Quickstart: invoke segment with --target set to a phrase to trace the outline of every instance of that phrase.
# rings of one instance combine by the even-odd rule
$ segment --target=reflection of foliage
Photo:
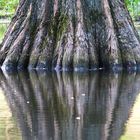
[[[18,129],[15,121],[13,117],[12,116],[11,112],[8,106],[4,96],[1,90],[0,91],[0,139],[12,139],[16,140],[20,139],[21,136],[20,133],[19,129]]]

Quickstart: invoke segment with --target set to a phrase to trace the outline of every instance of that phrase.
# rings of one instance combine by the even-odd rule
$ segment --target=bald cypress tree
[[[133,68],[135,69],[139,67],[140,61],[140,40],[137,31],[136,31],[131,18],[125,4],[124,0],[20,0],[20,2],[14,17],[12,19],[7,32],[3,41],[2,46],[0,50],[0,63],[3,68],[7,70],[16,68],[21,69],[25,68],[34,69],[34,68],[39,69],[74,70],[79,70],[98,69],[99,67],[103,67],[107,69],[126,68],[126,69]]]

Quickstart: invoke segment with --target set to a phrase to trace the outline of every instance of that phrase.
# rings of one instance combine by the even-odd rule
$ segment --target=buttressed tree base
[[[0,49],[0,61],[1,67],[7,70],[12,69],[23,69],[27,68],[31,69],[64,70],[76,70],[74,71],[82,70],[97,69],[101,67],[114,70],[120,68],[132,69],[136,69],[140,67],[140,40],[137,32],[134,26],[131,18],[125,4],[124,0],[20,0],[20,2],[15,15],[12,19]]]

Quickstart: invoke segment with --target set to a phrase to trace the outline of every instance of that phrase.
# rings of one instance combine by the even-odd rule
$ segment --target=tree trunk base
[[[66,0],[66,2],[56,0],[54,1],[43,0],[40,2],[37,0],[28,1],[30,0],[21,0],[18,8],[14,18],[13,18],[8,30],[3,41],[2,46],[0,50],[0,62],[2,69],[8,70],[21,69],[54,70],[59,71],[77,71],[98,70],[102,68],[111,70],[115,71],[119,71],[123,69],[132,70],[140,70],[140,40],[124,2],[120,2],[119,0],[102,0],[91,2],[84,2],[80,0],[71,0],[73,1]]]

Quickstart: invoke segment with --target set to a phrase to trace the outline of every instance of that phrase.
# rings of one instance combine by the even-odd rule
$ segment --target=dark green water
[[[1,91],[4,96],[7,103],[10,109],[9,110],[12,114],[11,118],[15,121],[9,121],[14,124],[12,130],[14,130],[10,136],[15,135],[14,140],[18,139],[29,140],[116,140],[120,139],[124,140],[129,139],[129,134],[127,131],[128,123],[130,119],[134,112],[133,108],[140,92],[140,74],[133,73],[131,74],[110,74],[102,72],[96,73],[50,73],[44,72],[38,73],[34,71],[29,73],[27,72],[14,73],[12,74],[4,73],[0,72],[0,83]],[[140,120],[134,118],[134,123],[130,125],[138,129],[138,125],[140,127]],[[1,137],[6,140],[9,134],[5,132],[9,123],[5,126],[4,132]],[[132,138],[137,135],[136,139],[140,139],[139,135],[140,130],[135,133],[135,135],[131,134]],[[136,112],[136,114],[140,116],[140,112]],[[140,105],[140,100],[137,101]],[[3,103],[1,101],[0,105]]]

